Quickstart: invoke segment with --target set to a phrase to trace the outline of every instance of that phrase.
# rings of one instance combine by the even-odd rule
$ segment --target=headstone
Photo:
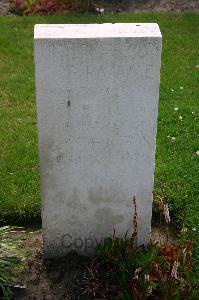
[[[134,209],[132,205],[132,196],[136,195],[138,218],[138,244],[148,244],[151,227],[152,197],[154,174],[154,165],[161,53],[161,34],[157,24],[123,24],[62,25],[36,25],[34,35],[35,47],[36,93],[37,101],[42,207],[42,217],[44,240],[44,257],[62,256],[73,250],[80,254],[90,255],[94,253],[96,245],[103,242],[104,238],[112,235],[114,230],[119,237],[124,236],[127,231],[131,234]]]

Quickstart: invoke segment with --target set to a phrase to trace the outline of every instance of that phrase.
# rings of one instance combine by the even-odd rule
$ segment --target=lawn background
[[[157,22],[160,26],[163,37],[163,46],[159,110],[155,181],[155,192],[169,201],[172,214],[172,219],[175,224],[181,226],[189,226],[193,233],[195,240],[199,240],[199,155],[195,152],[199,151],[199,18],[198,14],[146,14],[105,15],[101,16],[91,15],[74,15],[43,17],[0,17],[0,135],[0,224],[11,223],[32,223],[40,220],[39,172],[37,146],[37,133],[35,103],[35,95],[33,49],[33,28],[35,23],[73,23],[130,22]],[[178,110],[174,110],[176,106]]]

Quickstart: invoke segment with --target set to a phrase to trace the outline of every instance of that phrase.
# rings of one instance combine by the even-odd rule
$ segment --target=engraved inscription
[[[151,42],[133,41],[126,37],[125,42],[119,41],[116,43],[109,41],[102,43],[96,40],[80,41],[57,41],[55,45],[49,44],[48,50],[50,56],[60,55],[58,66],[66,77],[61,79],[66,83],[61,92],[62,95],[58,109],[62,115],[61,128],[64,138],[58,145],[62,147],[63,153],[61,154],[57,153],[56,162],[70,162],[79,163],[85,161],[116,161],[117,159],[127,163],[135,160],[137,156],[136,152],[135,137],[140,126],[144,128],[144,120],[138,123],[137,118],[132,117],[139,113],[140,108],[145,115],[147,109],[134,103],[139,103],[140,99],[135,96],[140,83],[146,80],[150,82],[152,79],[154,63],[153,59],[158,50],[158,44]],[[110,78],[115,83],[114,88],[106,84]],[[97,91],[93,83],[98,82]],[[107,64],[100,61],[107,58]],[[132,102],[128,101],[132,96]],[[143,140],[148,143],[145,137]]]

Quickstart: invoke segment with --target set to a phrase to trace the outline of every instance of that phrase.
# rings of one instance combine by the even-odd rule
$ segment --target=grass
[[[74,23],[119,22],[157,22],[160,26],[163,36],[163,47],[160,94],[158,126],[156,163],[155,184],[155,192],[169,201],[175,224],[189,226],[193,231],[194,238],[199,241],[199,194],[198,190],[199,162],[199,157],[196,152],[199,151],[199,103],[198,99],[199,77],[199,19],[197,14],[129,14],[124,15],[106,15],[102,16],[88,15],[75,15],[44,17],[0,17],[0,64],[1,68],[0,93],[0,141],[0,217],[1,223],[17,223],[34,221],[40,218],[39,176],[37,146],[37,135],[35,101],[34,71],[33,54],[33,27],[35,23]],[[177,112],[173,109],[177,107]]]

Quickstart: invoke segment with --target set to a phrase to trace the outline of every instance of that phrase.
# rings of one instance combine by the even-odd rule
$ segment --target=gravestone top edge
[[[146,37],[157,37],[161,38],[162,36],[159,27],[157,23],[113,23],[115,24],[109,23],[105,23],[101,24],[36,24],[34,27],[34,40],[41,39],[73,39],[82,38],[86,39],[93,38],[116,38]]]

